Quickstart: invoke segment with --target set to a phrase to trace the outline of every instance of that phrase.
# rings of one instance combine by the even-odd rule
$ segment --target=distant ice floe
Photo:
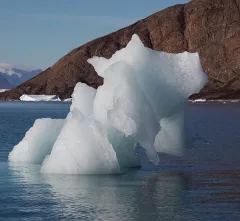
[[[11,89],[0,89],[0,93],[10,90]]]
[[[68,98],[63,100],[62,101],[58,95],[32,95],[24,94],[20,97],[20,101],[33,102],[54,102],[58,101],[67,102],[72,102],[72,98]]]
[[[194,103],[199,102],[206,102],[208,100],[204,99],[198,99],[194,100],[190,100],[188,101]]]
[[[62,100],[58,97],[60,96],[54,95],[31,95],[23,94],[20,98],[21,101],[30,101],[34,102],[47,101],[60,101]]]
[[[41,172],[55,174],[111,174],[122,173],[126,168],[138,166],[153,167],[159,163],[158,152],[176,155],[182,154],[186,146],[184,130],[184,108],[189,96],[200,91],[207,82],[207,77],[201,66],[198,54],[185,52],[180,54],[171,54],[152,50],[145,47],[137,35],[133,35],[132,39],[126,47],[118,51],[109,59],[101,57],[93,57],[87,61],[93,66],[97,73],[104,78],[104,83],[97,90],[79,82],[74,89],[72,104],[67,118],[57,126],[58,130],[53,131],[57,122],[40,120],[27,132],[23,141],[18,144],[9,155],[9,162],[19,161],[28,163],[30,158],[32,163],[42,163]],[[47,140],[51,137],[50,142],[42,143],[42,140]],[[146,154],[143,160],[139,151]],[[38,127],[43,128],[38,134]],[[47,150],[41,153],[41,149]],[[44,129],[47,126],[46,134]]]
[[[236,103],[240,102],[240,101],[239,99],[235,99],[231,100],[230,99],[226,100],[221,100],[217,99],[219,100],[213,100],[201,99],[197,99],[195,100],[189,100],[190,103],[207,103],[205,102],[211,103],[209,102],[221,103],[225,104],[230,103]]]
[[[72,98],[68,98],[61,101],[65,102],[72,102]]]

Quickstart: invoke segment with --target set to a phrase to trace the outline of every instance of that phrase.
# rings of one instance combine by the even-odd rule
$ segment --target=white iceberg
[[[190,100],[190,102],[194,103],[199,102],[206,102],[208,100],[204,99],[198,99],[194,100]]]
[[[10,90],[11,89],[0,89],[0,93],[2,93]]]
[[[87,61],[94,66],[98,74],[104,78],[104,85],[95,90],[81,83],[77,84],[74,90],[71,108],[63,127],[53,146],[50,155],[45,158],[41,171],[45,173],[84,174],[92,174],[121,173],[123,168],[137,166],[142,162],[147,162],[152,165],[159,163],[158,152],[164,152],[170,154],[181,154],[186,147],[184,133],[184,105],[190,95],[198,92],[207,83],[207,78],[202,69],[198,53],[170,54],[151,50],[143,45],[138,36],[134,35],[127,47],[117,52],[109,59],[94,57]],[[148,160],[140,160],[135,151],[135,146],[145,148]],[[42,134],[38,134],[39,140],[43,139]]]
[[[59,97],[60,96],[54,95],[31,95],[23,94],[20,98],[21,101],[27,101],[36,102],[45,101],[43,102],[48,101],[61,101]]]
[[[62,101],[64,102],[72,102],[72,98],[67,98]]]

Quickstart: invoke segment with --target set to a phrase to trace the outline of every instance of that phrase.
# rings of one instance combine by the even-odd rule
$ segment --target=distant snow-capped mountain
[[[4,63],[0,63],[0,88],[8,89],[19,85],[31,78],[43,71],[41,69],[31,70],[24,69],[8,64]]]
[[[13,87],[14,86],[10,84],[7,79],[5,79],[0,73],[0,89],[9,89]]]

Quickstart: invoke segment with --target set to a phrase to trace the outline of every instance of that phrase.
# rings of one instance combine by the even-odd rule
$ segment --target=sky
[[[102,36],[122,28],[165,8],[172,5],[186,3],[188,0],[121,0],[119,1],[113,0],[43,0],[39,1],[35,0],[0,0],[0,62],[9,63],[26,67],[46,69],[71,50],[91,40]]]

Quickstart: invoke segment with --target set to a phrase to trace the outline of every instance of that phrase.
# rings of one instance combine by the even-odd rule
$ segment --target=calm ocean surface
[[[64,118],[69,110],[69,104],[55,103],[32,103],[10,102],[0,102],[0,220],[86,220],[141,221],[196,221],[229,221],[240,221],[240,103],[224,104],[211,103],[193,104],[188,104],[186,111],[186,127],[189,138],[193,141],[192,149],[187,151],[183,158],[160,155],[161,163],[157,171],[143,171],[139,169],[134,169],[123,175],[101,176],[80,176],[44,175],[40,173],[40,165],[11,165],[7,163],[8,154],[21,139],[37,118]]]

